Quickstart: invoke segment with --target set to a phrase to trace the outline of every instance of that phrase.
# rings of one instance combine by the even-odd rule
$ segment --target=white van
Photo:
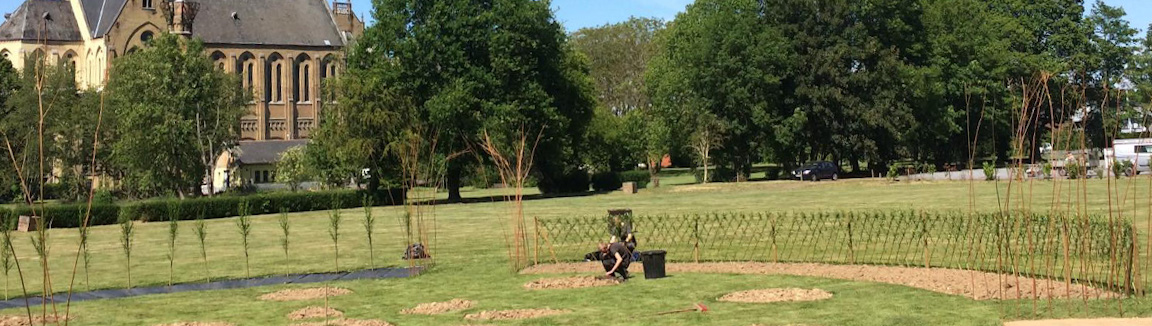
[[[1111,171],[1111,166],[1114,162],[1125,161],[1132,162],[1137,173],[1146,172],[1152,172],[1152,168],[1150,168],[1149,163],[1152,159],[1152,138],[1144,138],[1140,139],[1117,139],[1113,141],[1113,148],[1105,153],[1105,158],[1106,162],[1105,171]]]

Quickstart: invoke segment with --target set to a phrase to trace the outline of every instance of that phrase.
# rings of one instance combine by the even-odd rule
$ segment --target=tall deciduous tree
[[[691,5],[657,37],[660,48],[650,64],[646,77],[652,100],[651,128],[645,132],[650,137],[667,137],[648,141],[650,152],[685,147],[696,128],[698,112],[711,113],[726,129],[722,144],[724,151],[715,153],[716,162],[736,172],[738,178],[747,178],[761,148],[779,147],[778,138],[768,136],[776,133],[784,117],[781,89],[781,76],[792,59],[787,40],[775,25],[764,23],[764,8],[755,0],[701,0]]]
[[[156,38],[145,48],[114,61],[107,88],[109,104],[115,115],[115,134],[112,144],[112,159],[122,175],[124,188],[137,196],[146,196],[172,194],[183,196],[198,194],[202,183],[212,184],[214,162],[220,153],[234,145],[238,139],[240,118],[246,111],[247,94],[241,89],[238,79],[215,68],[205,53],[202,42],[168,34]]]
[[[377,24],[369,28],[349,56],[349,68],[376,71],[371,76],[396,89],[399,96],[409,99],[416,108],[413,121],[427,122],[427,130],[439,131],[437,148],[443,157],[450,157],[478,142],[478,136],[486,129],[496,141],[511,142],[516,132],[523,130],[541,133],[535,165],[542,190],[557,191],[564,175],[575,170],[581,161],[584,133],[592,116],[593,98],[586,62],[572,50],[560,25],[554,18],[547,1],[512,0],[473,1],[469,0],[414,1],[410,0],[375,0],[373,16]],[[460,199],[461,175],[471,160],[456,159],[448,162],[446,181],[450,199]]]

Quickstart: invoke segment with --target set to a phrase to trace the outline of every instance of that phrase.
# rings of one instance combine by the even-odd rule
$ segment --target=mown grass
[[[398,325],[450,325],[464,323],[460,314],[429,316],[400,315],[399,311],[419,303],[460,298],[475,300],[480,304],[470,311],[515,308],[549,308],[573,310],[571,314],[534,320],[495,323],[508,325],[597,324],[638,325],[775,325],[798,324],[835,325],[998,325],[1002,316],[1011,319],[1031,316],[1031,301],[1002,303],[980,302],[901,286],[811,278],[776,276],[684,274],[660,280],[637,279],[617,287],[545,291],[524,291],[522,284],[542,276],[513,275],[508,268],[504,239],[508,203],[495,202],[436,206],[437,231],[432,249],[438,266],[422,276],[410,279],[339,282],[333,285],[352,289],[356,294],[332,298],[329,304],[353,318],[383,319]],[[525,216],[548,217],[603,214],[610,208],[630,208],[640,214],[686,214],[690,213],[880,209],[969,210],[968,182],[891,183],[875,180],[851,180],[836,182],[805,183],[791,181],[670,186],[630,195],[616,193],[525,201]],[[223,321],[243,325],[283,325],[291,323],[285,316],[291,310],[324,302],[265,302],[255,299],[261,294],[295,286],[272,286],[250,289],[186,293],[75,303],[73,325],[148,325],[181,321]],[[292,229],[291,260],[285,260],[279,241],[281,231],[276,215],[253,216],[250,252],[252,275],[284,274],[286,264],[294,273],[332,271],[332,242],[328,234],[328,211],[289,214]],[[163,285],[168,283],[167,223],[137,224],[132,274],[134,286]],[[89,238],[92,256],[91,285],[78,276],[76,289],[125,287],[124,258],[118,244],[119,226],[93,227]],[[233,219],[207,220],[208,234],[207,244],[213,279],[244,277],[242,241]],[[765,305],[719,303],[714,299],[727,292],[779,286],[823,288],[837,295],[829,301]],[[398,221],[402,207],[378,207],[372,212],[377,216],[376,256],[377,266],[402,266],[403,242]],[[79,235],[75,229],[51,230],[51,264],[55,291],[66,289]],[[205,276],[191,222],[181,222],[175,266],[177,283],[203,281]],[[340,266],[344,269],[367,268],[369,255],[363,230],[350,227],[341,232]],[[1082,303],[1078,300],[1054,301],[1054,309],[1038,309],[1042,316],[1092,316],[1117,314],[1116,301]],[[40,271],[27,233],[13,235],[29,289],[40,289]],[[975,209],[989,211],[1003,204],[1008,183],[975,182]],[[1104,195],[1108,182],[1096,179],[1086,183],[1090,196],[1085,202],[1089,211],[1108,214],[1108,198]],[[1133,194],[1143,194],[1139,205],[1126,204],[1141,231],[1147,226],[1148,179],[1138,179]],[[1030,205],[1039,209],[1051,208],[1052,181],[1034,183]],[[1126,316],[1152,314],[1152,299],[1124,300]],[[656,312],[690,307],[693,302],[703,302],[714,310],[706,314],[688,313],[654,317]],[[342,211],[347,225],[360,225],[364,214],[359,208]],[[499,189],[467,191],[466,197],[500,196],[505,190]],[[15,270],[9,295],[19,295]],[[9,309],[4,314],[21,314],[24,309]]]

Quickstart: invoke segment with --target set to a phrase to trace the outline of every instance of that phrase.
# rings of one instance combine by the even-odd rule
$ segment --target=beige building
[[[317,125],[324,103],[319,97],[324,80],[339,74],[343,47],[363,32],[365,25],[352,11],[350,3],[339,0],[330,4],[325,0],[27,0],[12,13],[6,14],[0,29],[0,57],[11,61],[15,67],[22,68],[26,56],[42,54],[51,62],[67,61],[75,66],[78,84],[85,88],[101,88],[114,58],[134,52],[159,33],[170,32],[201,39],[219,69],[239,75],[245,88],[252,92],[254,100],[250,105],[250,113],[240,120],[242,140],[253,141],[306,139]]]

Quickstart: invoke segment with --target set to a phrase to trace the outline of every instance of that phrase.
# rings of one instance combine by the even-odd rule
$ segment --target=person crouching
[[[620,242],[615,242],[611,243],[599,243],[599,249],[601,253],[601,260],[607,277],[612,278],[618,275],[621,280],[626,280],[628,277],[628,267],[631,261],[631,252],[625,244]]]

